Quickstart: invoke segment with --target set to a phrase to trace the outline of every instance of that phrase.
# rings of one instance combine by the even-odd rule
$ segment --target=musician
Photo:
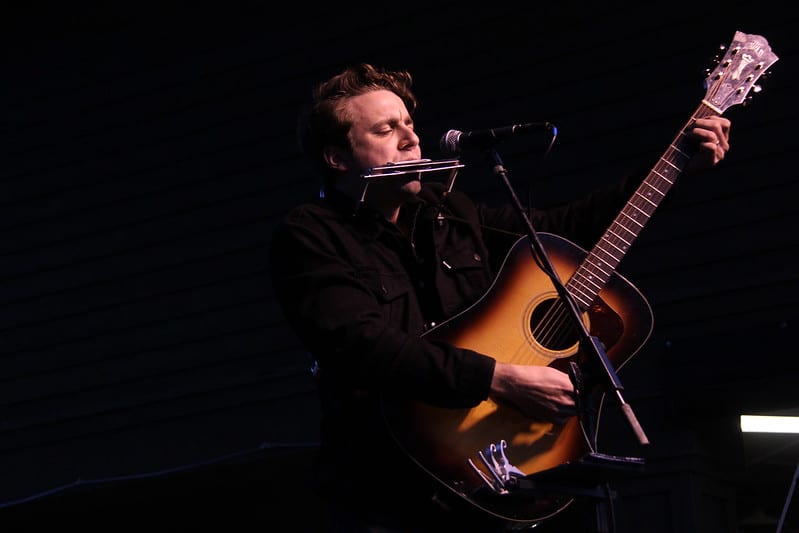
[[[360,64],[344,70],[315,87],[311,103],[301,115],[298,132],[303,149],[321,176],[321,197],[292,209],[273,233],[271,267],[274,290],[287,319],[311,355],[322,409],[321,444],[315,470],[316,491],[329,506],[331,532],[499,531],[509,525],[442,487],[401,444],[382,410],[386,401],[418,401],[449,409],[471,408],[490,398],[513,406],[529,417],[561,425],[576,414],[574,385],[568,374],[546,365],[516,365],[424,335],[434,326],[465,310],[487,292],[508,249],[508,231],[519,237],[527,234],[525,225],[512,206],[490,207],[476,202],[454,188],[449,195],[440,180],[422,180],[417,172],[370,182],[364,195],[365,177],[371,169],[391,163],[421,160],[423,155],[413,118],[416,104],[410,72]],[[545,210],[532,209],[529,215],[536,230],[554,233],[590,249],[639,184],[636,179],[624,179],[569,204]],[[698,147],[685,172],[696,172],[720,163],[729,149],[730,122],[724,117],[697,119],[689,135]]]

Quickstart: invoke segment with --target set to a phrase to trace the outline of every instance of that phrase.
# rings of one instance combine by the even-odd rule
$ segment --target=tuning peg
[[[730,50],[726,44],[720,44],[718,48],[718,52],[714,56],[716,63],[720,63],[724,58],[737,52],[734,50]]]
[[[751,104],[754,99],[754,95],[761,92],[763,90],[761,85],[757,84],[752,86],[747,94],[743,100],[742,100],[741,104],[745,107]]]
[[[771,77],[772,71],[770,70],[766,70],[760,75],[759,79],[762,80],[767,80]]]

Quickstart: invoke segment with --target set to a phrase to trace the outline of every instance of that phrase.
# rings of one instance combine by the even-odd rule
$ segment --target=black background
[[[643,350],[620,370],[626,396],[651,440],[646,479],[620,487],[620,531],[636,531],[641,517],[657,515],[652,531],[756,531],[759,516],[772,531],[797,461],[797,440],[783,435],[744,437],[737,427],[740,412],[780,414],[796,410],[797,175],[794,159],[795,16],[768,4],[689,6],[560,3],[556,6],[494,4],[471,9],[450,1],[428,6],[283,6],[282,10],[255,1],[204,6],[170,3],[152,7],[123,2],[105,5],[8,7],[2,19],[2,154],[0,168],[0,520],[33,522],[46,515],[103,526],[164,519],[187,528],[206,524],[258,524],[286,530],[314,530],[319,508],[305,485],[316,440],[317,407],[304,352],[284,323],[270,289],[267,254],[271,227],[290,206],[314,195],[317,183],[298,154],[293,131],[296,113],[314,83],[356,60],[411,69],[421,104],[415,119],[427,157],[437,157],[438,137],[449,128],[466,130],[546,120],[558,125],[558,140],[544,161],[540,139],[508,142],[501,152],[518,192],[539,204],[558,202],[634,169],[649,168],[701,102],[705,73],[737,30],[766,37],[780,59],[761,83],[764,90],[724,113],[733,120],[732,149],[717,170],[683,184],[642,235],[619,269],[646,295],[655,313],[655,331]],[[503,199],[505,192],[480,162],[468,162],[456,185],[489,199]],[[603,443],[610,452],[639,454],[634,440],[612,404],[603,418]]]

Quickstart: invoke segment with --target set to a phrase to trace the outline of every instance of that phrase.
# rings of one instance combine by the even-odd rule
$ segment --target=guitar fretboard
[[[695,119],[701,119],[718,113],[703,103],[677,135],[646,177],[566,284],[567,291],[575,300],[582,311],[586,311],[596,299],[600,291],[604,288],[619,264],[678,178],[691,158],[693,148],[686,135]]]

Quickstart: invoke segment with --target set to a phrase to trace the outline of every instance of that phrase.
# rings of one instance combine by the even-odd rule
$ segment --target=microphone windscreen
[[[461,151],[460,142],[459,142],[462,131],[451,129],[442,136],[439,144],[441,152],[446,155],[458,155]]]

